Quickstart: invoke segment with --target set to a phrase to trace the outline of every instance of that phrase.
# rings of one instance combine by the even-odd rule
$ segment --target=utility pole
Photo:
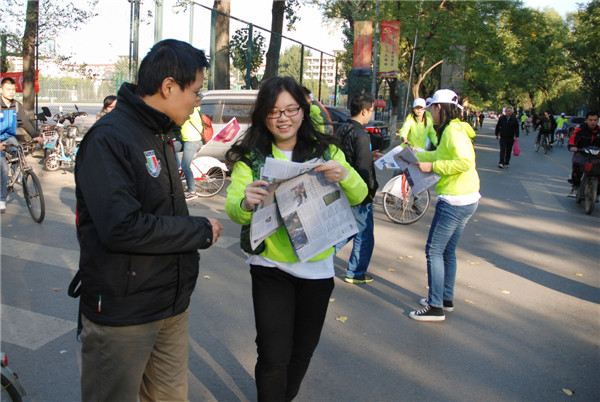
[[[378,53],[379,31],[379,20],[380,4],[380,0],[376,0],[376,20],[374,24],[375,25],[374,36],[374,40],[373,63],[373,69],[371,87],[371,92],[374,98],[377,99],[376,88],[376,81],[378,65]]]
[[[139,33],[139,24],[140,4],[140,0],[127,0],[131,3],[130,26],[130,36],[129,59],[129,81],[133,83],[137,82],[138,61]]]
[[[409,97],[411,89],[413,73],[414,67],[416,50],[418,39],[418,25],[420,21],[421,14],[422,0],[419,4],[419,8],[415,38],[413,46],[412,58],[410,70],[409,79],[405,100],[405,104],[403,114],[404,119],[408,115],[408,111]]]
[[[154,37],[154,43],[158,43],[162,40],[163,20],[163,0],[155,0],[155,14]],[[191,6],[193,9],[193,4]]]

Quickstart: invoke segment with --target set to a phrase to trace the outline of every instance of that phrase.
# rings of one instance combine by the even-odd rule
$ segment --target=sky
[[[74,61],[90,63],[113,63],[119,55],[129,55],[130,15],[130,3],[126,0],[100,0],[96,10],[98,16],[89,21],[86,25],[75,31],[67,31],[60,35],[56,42],[57,49],[63,54],[74,54]],[[337,26],[328,27],[321,23],[321,12],[315,7],[303,7],[300,13],[301,20],[296,23],[296,30],[282,34],[303,43],[329,53],[343,49],[341,27]],[[272,0],[231,0],[231,15],[235,17],[267,29],[271,27],[271,10]],[[176,0],[163,0],[163,39],[172,38],[190,42],[189,30],[190,22],[189,11],[176,14],[171,9]],[[192,44],[197,48],[209,50],[210,29],[210,11],[196,5],[194,9],[194,34]],[[154,14],[154,1],[144,0],[142,6],[140,29],[139,56],[143,58],[154,42],[154,26],[153,19],[147,17],[145,11],[151,9]],[[232,20],[230,24],[230,35],[233,36],[235,30],[246,25]],[[199,4],[212,7],[214,0],[195,0]],[[78,0],[72,2],[78,4]],[[288,42],[288,46],[294,43]]]
[[[96,10],[98,15],[76,31],[65,31],[56,40],[57,48],[62,55],[72,55],[75,62],[92,64],[99,63],[114,63],[118,56],[127,56],[129,52],[130,18],[130,4],[128,0],[100,0]],[[340,22],[327,26],[322,23],[321,12],[318,8],[304,6],[300,12],[301,20],[296,23],[296,31],[284,32],[284,35],[331,54],[335,50],[343,49],[343,41]],[[231,0],[231,15],[270,30],[272,0]],[[162,39],[171,38],[190,41],[189,30],[190,23],[189,11],[177,14],[171,9],[176,0],[163,0],[164,6]],[[191,44],[201,49],[209,50],[210,27],[210,12],[196,5],[194,13],[194,35]],[[154,28],[153,19],[146,16],[149,9],[154,13],[154,0],[143,0],[142,7],[140,29],[139,56],[143,58],[154,42]],[[577,11],[576,0],[524,0],[525,5],[534,9],[553,8],[565,17],[567,12]],[[245,25],[232,20],[230,27],[230,35],[234,34],[235,30]],[[196,0],[196,3],[211,7],[214,0]],[[284,49],[294,43],[283,42]],[[80,4],[83,0],[72,0],[76,4]]]

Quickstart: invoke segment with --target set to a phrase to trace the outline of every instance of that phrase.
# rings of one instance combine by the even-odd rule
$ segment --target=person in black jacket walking
[[[509,106],[505,108],[505,114],[500,117],[496,126],[495,131],[496,139],[499,139],[500,147],[500,154],[498,167],[502,169],[510,167],[509,166],[512,150],[515,140],[518,141],[519,133],[519,123],[517,119],[513,114],[513,108]]]
[[[368,195],[361,204],[351,207],[358,226],[358,233],[346,241],[340,243],[335,247],[338,252],[349,240],[353,238],[353,248],[344,280],[349,283],[359,284],[373,282],[372,275],[366,274],[374,248],[374,235],[373,202],[378,186],[373,162],[383,155],[377,150],[371,150],[370,135],[364,127],[370,120],[374,110],[374,97],[369,94],[359,94],[352,99],[350,108],[351,117],[337,130],[336,134],[340,140],[342,149],[349,164],[356,170],[367,185]]]
[[[80,248],[79,270],[69,289],[70,296],[80,295],[82,358],[82,401],[138,401],[188,401],[188,308],[198,275],[199,255],[197,250],[210,247],[220,236],[222,225],[215,219],[189,216],[170,139],[166,134],[174,127],[182,125],[200,102],[199,93],[208,63],[203,52],[186,43],[174,40],[165,40],[154,45],[141,63],[137,85],[126,83],[121,86],[115,109],[94,124],[84,138],[78,151],[75,172],[77,209],[77,231]]]

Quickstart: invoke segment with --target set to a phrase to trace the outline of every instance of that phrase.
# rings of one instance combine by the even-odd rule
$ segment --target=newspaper
[[[301,262],[307,261],[316,255],[358,232],[358,227],[346,196],[339,184],[327,181],[323,173],[313,171],[314,168],[324,163],[323,161],[300,163],[267,158],[260,177],[270,183],[268,189],[269,195],[255,210],[252,220],[250,234],[253,249],[267,237],[274,233],[282,224],[286,227],[294,252]]]
[[[412,188],[414,194],[418,195],[430,187],[435,185],[439,181],[440,177],[438,174],[432,171],[427,173],[421,171],[416,164],[419,160],[415,157],[415,151],[407,147],[402,148],[400,145],[391,150],[375,162],[375,166],[381,170],[387,168],[397,169],[406,174],[409,184]],[[398,196],[399,195],[394,193],[392,188],[391,194]]]

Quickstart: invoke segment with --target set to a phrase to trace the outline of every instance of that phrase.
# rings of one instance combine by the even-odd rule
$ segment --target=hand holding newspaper
[[[250,233],[251,243],[253,248],[277,230],[281,225],[285,225],[295,253],[299,260],[304,262],[332,246],[356,233],[358,229],[346,195],[338,183],[332,183],[326,180],[323,173],[312,170],[325,162],[321,161],[300,163],[267,158],[260,177],[270,183],[268,189],[270,196],[257,206],[252,217]]]
[[[391,150],[376,162],[375,165],[378,169],[389,168],[401,170],[407,177],[414,194],[418,195],[438,182],[440,178],[438,174],[434,172],[430,172],[426,173],[422,172],[416,164],[420,161],[415,157],[415,152],[407,146],[403,148],[399,145]]]

